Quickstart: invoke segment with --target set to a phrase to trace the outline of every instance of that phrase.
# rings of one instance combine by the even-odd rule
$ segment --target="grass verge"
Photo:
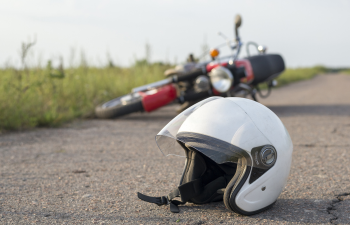
[[[164,70],[170,66],[158,64],[151,65],[136,65],[130,68],[95,68],[81,67],[73,69],[59,70],[55,70],[51,68],[41,69],[28,69],[22,70],[10,69],[0,70],[0,130],[19,130],[26,128],[45,126],[56,126],[61,124],[74,118],[87,117],[93,114],[94,108],[97,104],[124,94],[130,92],[131,88],[142,85],[162,79]]]
[[[315,75],[319,74],[323,74],[328,72],[329,70],[328,68],[321,66],[314,66],[316,67],[306,68],[298,68],[294,69],[288,68],[276,79],[278,82],[278,83],[277,87],[281,86],[297,81],[310,79],[314,77]]]

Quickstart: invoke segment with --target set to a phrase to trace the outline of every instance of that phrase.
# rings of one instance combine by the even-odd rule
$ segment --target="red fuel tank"
[[[167,104],[176,99],[177,95],[177,92],[175,87],[173,84],[169,84],[158,89],[151,90],[146,92],[139,92],[140,95],[143,96],[142,101],[143,107],[145,111],[150,112],[158,108]]]

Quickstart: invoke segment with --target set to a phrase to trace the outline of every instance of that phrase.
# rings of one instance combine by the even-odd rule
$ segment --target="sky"
[[[228,37],[233,38],[233,22],[236,14],[240,14],[242,18],[242,26],[239,31],[243,44],[252,41],[267,46],[269,53],[280,53],[284,57],[287,67],[302,67],[318,65],[323,65],[331,67],[350,67],[350,0],[282,0],[244,0],[240,1],[232,0],[143,0],[46,0],[0,0],[0,68],[9,65],[19,65],[21,43],[36,39],[36,43],[27,59],[29,64],[45,64],[49,59],[55,62],[62,56],[66,65],[77,63],[83,53],[89,64],[99,66],[106,65],[108,54],[114,63],[123,66],[129,66],[137,59],[145,58],[145,46],[147,42],[151,47],[151,61],[167,61],[172,63],[185,61],[189,53],[199,56],[202,52],[202,46],[205,44],[212,48],[224,42],[223,38],[218,35],[219,30]],[[228,48],[223,48],[220,54],[225,54]],[[244,48],[240,57],[246,56]]]

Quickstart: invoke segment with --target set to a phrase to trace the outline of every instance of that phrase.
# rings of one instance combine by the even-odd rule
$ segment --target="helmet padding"
[[[219,165],[203,154],[199,152],[192,147],[181,144],[184,149],[186,153],[187,158],[185,167],[180,185],[181,186],[187,183],[195,180],[200,179],[202,184],[203,189],[201,190],[200,194],[186,201],[200,204],[223,200],[223,194],[218,192],[218,190],[226,188],[227,185],[230,181],[234,175],[236,171],[236,164],[232,163],[228,163]],[[187,199],[183,199],[181,195],[182,200],[185,201]]]

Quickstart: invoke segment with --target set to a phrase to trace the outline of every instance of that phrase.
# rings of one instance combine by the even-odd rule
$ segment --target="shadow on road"
[[[134,114],[129,116],[121,117],[120,120],[126,120],[143,121],[153,121],[164,120],[169,121],[173,119],[177,114],[171,115],[152,115],[152,113],[148,114],[144,113],[136,113]],[[117,119],[119,119],[118,117]]]
[[[176,106],[178,106],[174,104],[156,110],[149,113],[150,112],[143,112],[133,113],[129,115],[127,115],[116,119],[125,120],[144,121],[157,121],[162,120],[169,121],[173,119],[174,117],[178,115],[176,112]]]
[[[274,112],[279,116],[294,116],[325,115],[346,116],[350,116],[350,105],[338,105],[334,104],[336,105],[293,105],[287,106],[289,105],[281,106],[266,106]]]
[[[350,105],[345,105],[335,104],[333,105],[293,105],[275,106],[271,106],[267,105],[267,107],[277,114],[279,116],[285,117],[292,116],[300,116],[321,115],[325,115],[330,116],[328,115],[339,116],[350,116]],[[141,113],[135,113],[116,119],[121,120],[148,121],[155,121],[162,120],[169,121],[174,118],[177,114],[175,109],[170,107],[158,110],[154,112],[149,113],[145,112]]]

